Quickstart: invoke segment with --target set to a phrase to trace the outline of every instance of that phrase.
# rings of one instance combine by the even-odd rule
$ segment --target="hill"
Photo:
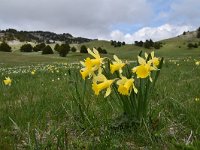
[[[88,56],[88,54],[86,54],[80,53],[80,49],[82,45],[84,45],[88,48],[93,48],[93,47],[97,48],[101,47],[101,48],[106,50],[108,54],[105,54],[106,57],[111,57],[115,54],[121,58],[123,59],[130,60],[134,59],[141,50],[144,51],[149,52],[153,50],[155,51],[156,55],[166,57],[164,58],[169,58],[176,57],[183,58],[191,56],[192,57],[200,57],[200,38],[197,38],[197,31],[193,31],[189,32],[186,32],[179,36],[159,41],[158,42],[162,43],[162,47],[159,48],[161,49],[156,49],[153,47],[148,48],[137,46],[134,44],[128,44],[122,45],[118,47],[113,46],[111,41],[99,40],[88,40],[76,42],[71,42],[70,47],[74,47],[78,50],[75,52],[71,52],[67,55],[67,59],[63,59],[63,61],[74,62],[75,60],[75,62],[79,61]],[[49,58],[50,61],[53,57],[53,61],[54,61],[58,58],[60,60],[58,53],[55,51],[54,55],[41,56],[41,52],[24,53],[19,51],[21,45],[26,43],[26,42],[12,41],[8,41],[8,43],[12,48],[12,52],[15,53],[17,57],[28,57],[35,62],[38,56],[38,60],[40,60],[44,57],[45,57],[45,61]],[[54,34],[56,38],[57,34],[50,32],[36,31],[34,32],[35,36],[37,34],[42,37],[43,35],[47,37],[46,39],[48,39],[48,37],[53,37]],[[197,44],[197,48],[188,48],[188,43]],[[73,39],[73,37],[69,34],[62,34],[61,38],[63,36]],[[52,44],[48,44],[54,49],[55,43],[50,43]],[[34,46],[36,43],[32,41],[33,42],[28,42]],[[12,55],[12,60],[14,61],[15,54],[13,54]],[[56,41],[56,42],[57,43],[61,43],[65,41]],[[0,53],[1,56],[4,53]],[[33,55],[34,59],[31,59]],[[26,32],[29,33],[30,35],[30,32]],[[5,56],[9,56],[9,53],[8,55]],[[82,38],[85,39],[87,38]]]
[[[0,30],[0,38],[1,42],[3,40],[10,41],[17,40],[21,42],[34,42],[41,43],[39,42],[54,43],[56,41],[64,41],[70,43],[79,43],[88,42],[92,40],[92,39],[85,38],[81,37],[74,37],[70,34],[69,33],[57,34],[52,32],[46,31],[18,31],[14,29],[7,29],[5,30]]]

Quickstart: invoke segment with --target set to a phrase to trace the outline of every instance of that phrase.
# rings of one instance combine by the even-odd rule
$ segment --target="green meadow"
[[[61,58],[56,54],[43,56],[39,52],[29,53],[21,53],[16,50],[12,53],[0,52],[0,149],[65,149],[130,149],[200,149],[200,65],[196,65],[196,61],[200,61],[200,48],[188,49],[186,40],[179,38],[175,38],[162,41],[164,44],[160,50],[155,50],[155,56],[164,57],[164,63],[157,82],[153,91],[150,96],[152,110],[148,123],[143,126],[138,126],[123,124],[123,120],[118,119],[122,114],[122,110],[118,108],[113,93],[104,99],[103,94],[96,96],[92,90],[89,80],[88,85],[85,89],[80,73],[81,68],[79,62],[90,55],[77,52],[68,54],[66,58]],[[151,52],[153,50],[146,50],[143,48],[128,44],[119,48],[115,48],[106,41],[92,41],[84,44],[89,48],[98,47],[106,48],[109,53],[102,56],[111,58],[115,54],[121,59],[130,61],[131,63],[137,60],[137,56],[141,50],[144,52]],[[81,121],[80,113],[75,100],[75,95],[80,97],[84,95],[84,102],[86,109],[87,116],[85,122]],[[11,86],[4,85],[3,80],[8,76],[12,81]],[[78,48],[82,45],[74,45]],[[30,73],[35,70],[35,74]]]

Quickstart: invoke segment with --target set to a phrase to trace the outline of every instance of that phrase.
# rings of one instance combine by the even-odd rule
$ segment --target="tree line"
[[[144,47],[144,48],[148,49],[152,48],[159,49],[162,47],[162,42],[153,42],[153,40],[151,39],[149,40],[144,41],[146,42],[140,41],[135,41],[135,45],[140,47]]]
[[[30,45],[32,44],[26,43],[27,44],[23,44],[20,48],[20,51],[23,52],[35,52],[42,51],[43,56],[45,54],[54,54],[54,52],[55,50],[57,52],[58,52],[61,57],[66,57],[67,55],[71,50],[71,52],[75,52],[78,50],[74,47],[69,47],[71,46],[67,43],[60,44],[56,43],[54,47],[54,51],[53,52],[53,50],[50,46],[45,44],[46,43],[40,43],[34,46]],[[0,51],[8,52],[12,52],[11,48],[5,41],[0,44]],[[82,45],[80,48],[80,53],[88,53],[87,48],[85,45]],[[104,49],[100,47],[97,47],[99,48],[95,48],[97,49],[99,53],[103,54],[107,54],[107,53],[106,49]]]
[[[125,45],[126,44],[123,40],[123,42],[111,40],[111,45],[115,47],[120,47]]]
[[[4,30],[0,30],[0,32],[2,35],[0,38],[2,38],[2,40],[10,41],[15,40],[19,40],[21,42],[32,42],[34,41],[38,43],[44,42],[49,43],[47,44],[54,43],[56,41],[66,41],[71,44],[72,43],[79,43],[88,42],[92,40],[92,39],[85,38],[81,37],[74,37],[70,34],[69,33],[65,33],[59,34],[47,31],[18,31],[15,29],[8,29]]]

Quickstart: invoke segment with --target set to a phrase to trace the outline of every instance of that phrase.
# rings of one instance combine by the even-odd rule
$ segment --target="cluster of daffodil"
[[[149,54],[145,53],[144,57],[141,57],[142,53],[139,54],[136,67],[129,67],[132,65],[127,62],[124,62],[115,55],[113,57],[114,60],[110,60],[109,58],[101,58],[97,50],[95,49],[92,50],[88,49],[88,53],[94,57],[92,58],[87,58],[83,61],[80,62],[83,67],[80,71],[81,76],[85,80],[88,78],[92,80],[92,89],[95,95],[99,95],[101,91],[105,91],[104,98],[111,94],[111,89],[113,89],[114,94],[116,97],[115,102],[118,101],[119,105],[116,107],[120,106],[128,118],[133,119],[138,121],[136,122],[141,122],[145,118],[146,118],[149,113],[150,99],[149,97],[152,90],[159,75],[159,73],[163,63],[163,59],[164,58],[160,59],[154,56],[154,51]]]
[[[84,80],[88,77],[88,78],[92,78],[93,83],[92,84],[92,88],[95,94],[96,95],[100,95],[99,94],[102,90],[106,89],[105,96],[106,98],[111,92],[111,86],[115,81],[118,86],[118,92],[123,95],[127,95],[128,96],[133,91],[137,94],[138,90],[135,85],[135,81],[134,76],[136,75],[137,77],[142,79],[147,78],[152,82],[151,73],[152,71],[157,70],[158,70],[157,66],[159,65],[159,58],[155,57],[153,51],[150,55],[150,59],[149,60],[149,56],[146,52],[145,54],[145,58],[138,56],[138,61],[139,65],[133,68],[132,69],[132,76],[131,78],[127,78],[127,77],[123,75],[123,69],[126,64],[127,66],[127,63],[126,63],[121,60],[115,55],[113,56],[114,60],[109,65],[109,69],[111,74],[113,74],[116,72],[120,73],[119,74],[119,78],[111,79],[107,79],[105,75],[103,75],[103,69],[105,69],[105,59],[108,59],[106,58],[101,58],[97,50],[95,49],[92,50],[88,49],[88,53],[94,57],[95,58],[86,58],[84,62],[82,61],[80,62],[83,67],[85,67],[80,70],[81,75]]]

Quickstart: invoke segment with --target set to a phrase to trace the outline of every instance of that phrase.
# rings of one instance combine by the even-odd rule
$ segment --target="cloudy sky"
[[[110,40],[110,39],[124,41],[128,43],[132,43],[136,40],[142,40],[149,39],[158,40],[176,36],[186,31],[194,30],[200,26],[200,0],[0,0],[0,29],[14,28],[20,30],[39,30],[50,31],[58,33],[70,33],[74,36],[79,36],[91,38],[105,39]]]

